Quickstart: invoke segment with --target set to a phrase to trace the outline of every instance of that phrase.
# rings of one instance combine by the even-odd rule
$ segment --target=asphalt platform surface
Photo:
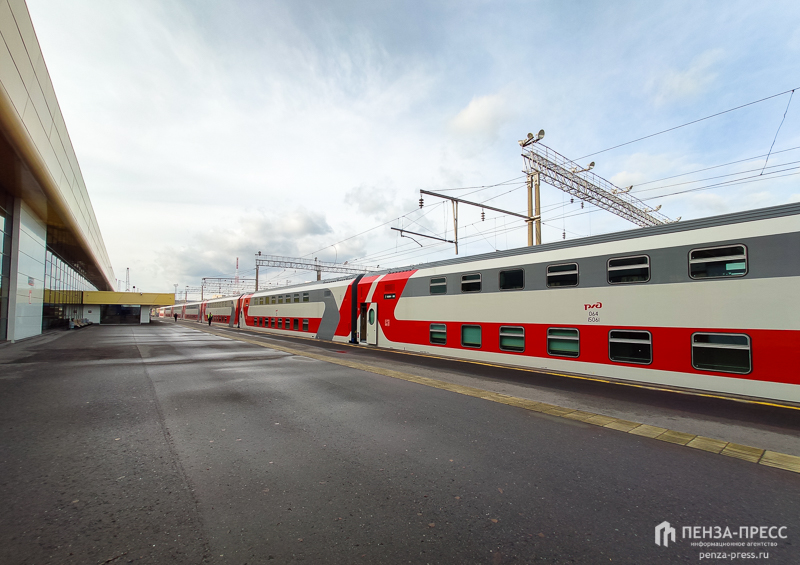
[[[0,564],[231,563],[389,563],[497,564],[514,563],[800,563],[800,474],[619,432],[200,332],[189,324],[155,323],[145,326],[94,326],[77,331],[52,333],[0,348]],[[785,413],[740,407],[750,425],[776,435],[797,433],[797,421]],[[738,541],[743,527],[784,527],[785,538],[746,539],[775,545],[716,548],[691,546],[696,541]],[[731,528],[734,538],[697,540],[681,539],[684,526]],[[667,520],[678,532],[667,548],[654,543],[654,528]],[[622,401],[604,388],[597,393],[614,407]],[[709,412],[725,410],[711,401]]]

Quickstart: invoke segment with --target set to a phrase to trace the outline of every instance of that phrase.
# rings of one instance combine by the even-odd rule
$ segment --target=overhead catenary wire
[[[575,159],[577,161],[615,149],[666,133],[722,115],[731,112],[781,96],[788,93],[793,93],[797,87],[757,100],[750,102],[701,118],[651,134],[598,151],[591,153]]]
[[[750,172],[761,171],[762,175],[765,168],[757,168],[753,169],[749,169],[744,171],[711,177],[678,183],[647,188],[633,191],[638,193],[685,185],[732,176],[736,176],[745,174]],[[781,167],[793,164],[800,163],[800,159],[799,161],[792,161],[778,165],[774,165],[767,168],[772,168]]]
[[[772,143],[764,164],[764,168],[766,168],[771,153],[778,135],[783,124],[785,120],[794,92],[792,89],[787,106],[777,130]],[[763,168],[762,171],[763,174]]]
[[[637,183],[634,185],[637,187],[662,181],[698,173],[713,169],[754,160],[762,158],[767,156],[767,154],[763,154],[721,164],[703,168],[679,174],[643,182]],[[800,145],[779,151],[776,151],[771,154],[775,155],[800,149]]]

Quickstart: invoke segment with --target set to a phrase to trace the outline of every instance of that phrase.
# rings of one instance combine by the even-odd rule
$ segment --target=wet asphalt
[[[732,551],[692,547],[681,535],[681,527],[787,526],[788,539],[767,540],[776,546],[735,550],[769,554],[769,559],[706,559],[702,562],[800,563],[800,475],[793,473],[479,399],[211,335],[179,324],[156,323],[139,327],[92,327],[0,346],[0,564],[83,563],[448,563],[621,563],[700,563],[699,552]],[[654,544],[654,527],[666,519],[677,529],[677,541],[664,548]]]

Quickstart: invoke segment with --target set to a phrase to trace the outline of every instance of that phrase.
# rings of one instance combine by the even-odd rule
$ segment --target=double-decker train
[[[403,268],[161,308],[159,316],[204,321],[210,313],[215,321],[272,334],[294,335],[579,375],[735,395],[800,403],[800,316],[793,310],[800,285],[800,203],[762,209],[442,261]]]

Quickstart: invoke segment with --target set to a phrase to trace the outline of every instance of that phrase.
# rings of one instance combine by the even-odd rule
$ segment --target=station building
[[[68,325],[71,318],[84,318],[93,305],[100,314],[102,304],[91,304],[84,310],[84,300],[94,292],[115,290],[115,277],[89,196],[26,4],[23,0],[0,0],[0,253],[0,342],[17,340],[37,335],[49,329]],[[140,293],[121,293],[130,297],[106,297],[111,305],[137,307],[136,313],[149,310],[145,305],[172,304],[172,294],[144,300]]]

